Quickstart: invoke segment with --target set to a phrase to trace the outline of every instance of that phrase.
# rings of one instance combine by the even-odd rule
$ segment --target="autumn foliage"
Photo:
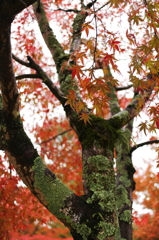
[[[0,226],[1,224],[0,233],[0,239],[6,240],[10,239],[11,240],[46,240],[56,239],[56,240],[60,239],[64,237],[70,240],[73,238],[69,238],[69,233],[68,229],[63,226],[60,222],[45,209],[31,193],[27,188],[22,186],[19,177],[11,172],[9,171],[13,171],[9,169],[2,163],[2,159],[0,159],[0,185],[1,189],[0,194]]]
[[[133,239],[136,240],[144,239],[147,240],[154,240],[159,239],[158,226],[159,228],[159,203],[158,199],[159,189],[159,179],[157,175],[155,174],[151,164],[150,162],[147,167],[142,173],[138,174],[137,175],[135,179],[137,184],[136,190],[134,194],[134,198],[140,205],[142,210],[141,210],[140,214],[136,212],[136,214],[134,214],[134,230]],[[148,213],[141,213],[145,211],[145,209]]]
[[[68,226],[75,236],[79,235],[83,239],[114,239],[115,229],[119,224],[122,240],[128,232],[128,240],[132,240],[131,197],[134,186],[133,175],[135,171],[132,159],[132,152],[147,144],[159,143],[158,137],[159,121],[159,104],[158,100],[159,82],[159,0],[127,0],[93,1],[43,0],[39,1],[29,0],[18,1],[7,0],[0,3],[0,148],[2,155],[0,159],[0,240],[40,240],[63,239],[72,240],[70,232],[61,222]],[[159,224],[158,179],[149,165],[145,172],[136,177],[136,191],[134,195],[135,202],[144,194],[143,207],[152,211],[141,216],[137,213],[134,214],[134,240],[159,240],[158,231]],[[44,177],[50,182],[60,178],[64,188],[71,195],[58,200],[65,202],[67,209],[59,207],[59,213],[49,207],[49,201],[36,182],[35,163],[35,159],[41,159],[42,164],[50,169],[52,173],[44,167]],[[111,170],[106,173],[97,166],[89,166],[89,160],[97,157],[116,163],[114,168],[110,163]],[[100,184],[99,178],[104,179],[112,172],[115,179],[110,178],[108,183]],[[147,142],[137,144],[142,134],[146,135]],[[10,50],[10,25],[12,21],[11,40],[12,50]],[[99,179],[94,178],[91,183],[89,176],[95,176],[96,172]],[[137,116],[138,125],[134,130],[134,120]],[[117,203],[116,199],[124,199],[125,203]],[[97,185],[97,189],[92,186],[92,182]],[[56,213],[60,221],[52,215]],[[28,187],[24,186],[21,178]],[[153,151],[159,151],[154,147]]]

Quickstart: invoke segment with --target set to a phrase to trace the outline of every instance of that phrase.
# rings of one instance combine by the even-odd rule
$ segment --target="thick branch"
[[[113,79],[113,78],[109,65],[107,68],[108,73],[104,76],[109,87],[109,93],[107,94],[109,98],[109,104],[111,115],[112,116],[118,113],[119,111],[120,113],[120,108],[116,92],[115,90],[116,90],[112,83],[111,84],[111,79]]]
[[[11,52],[10,33],[10,23],[9,23],[5,20],[1,21],[0,22],[0,85],[2,93],[2,100],[3,110],[9,113],[10,114],[18,114],[18,93],[16,85],[16,81],[13,70],[12,63]]]
[[[130,149],[130,153],[131,153],[136,150],[140,147],[147,145],[154,144],[158,144],[159,142],[159,140],[152,140],[148,141],[138,144],[134,146]]]
[[[61,218],[66,222],[65,217],[66,217],[65,213],[60,213],[60,209],[64,206],[64,201],[68,197],[73,194],[64,184],[62,184],[50,170],[46,168],[30,140],[24,131],[22,123],[20,119],[19,113],[18,102],[17,98],[18,94],[16,85],[16,81],[13,70],[11,54],[10,33],[10,24],[5,19],[0,22],[0,80],[2,96],[2,103],[0,103],[0,127],[1,131],[0,138],[0,142],[1,148],[5,150],[8,156],[10,161],[23,181],[45,207],[46,207],[54,214]],[[46,181],[52,196],[49,201],[48,195],[41,187]],[[59,192],[58,196],[54,198],[56,191],[60,191]],[[53,201],[57,198],[59,201]],[[41,181],[38,179],[41,178]]]
[[[123,127],[124,126],[135,117],[138,115],[138,114],[143,108],[145,104],[149,99],[154,88],[155,84],[155,80],[156,76],[154,75],[149,74],[147,77],[148,81],[151,81],[151,85],[147,88],[143,89],[142,93],[135,96],[130,104],[122,111],[114,115],[110,120],[112,124],[114,127],[119,129]]]
[[[61,45],[54,34],[54,33],[49,24],[44,8],[42,3],[40,4],[40,8],[41,9],[37,8],[37,4],[36,2],[33,6],[33,9],[38,22],[41,33],[47,46],[51,53],[56,65],[57,72],[59,72],[60,69],[64,61],[68,60],[68,55],[64,53],[64,51]]]
[[[65,185],[57,178],[55,174],[48,169],[45,165],[43,160],[41,159],[30,140],[24,131],[22,123],[19,117],[15,119],[15,118],[9,116],[3,112],[3,115],[0,115],[0,129],[3,129],[3,136],[0,136],[1,139],[3,137],[3,141],[0,141],[0,145],[6,152],[9,158],[9,160],[13,165],[22,180],[30,190],[37,198],[47,209],[67,226],[72,230],[71,222],[78,224],[75,220],[76,219],[80,220],[86,213],[86,212],[89,207],[87,203],[77,196]],[[67,203],[70,209],[67,211]],[[77,215],[80,208],[80,216]],[[69,210],[69,218],[66,216]],[[1,146],[2,142],[3,146]],[[1,114],[1,108],[0,111]]]
[[[10,0],[4,0],[6,1],[1,0],[0,3],[0,18],[7,20],[10,20],[11,23],[12,21],[13,20],[15,15],[16,15],[29,6],[36,2],[38,0],[20,0],[16,1]]]
[[[70,53],[74,53],[72,52],[79,50],[81,42],[81,38],[82,26],[83,25],[87,15],[87,13],[83,14],[82,15],[80,11],[76,16],[73,23],[72,28],[73,26],[73,32],[71,45],[70,49]]]
[[[83,25],[88,14],[87,15],[87,10],[85,13],[82,9],[82,11],[77,13],[76,17],[74,19],[72,27],[73,29],[72,40],[70,49],[70,53],[74,53],[72,52],[79,50],[81,42],[81,34]],[[81,4],[83,8],[84,9],[88,9],[92,7],[96,2],[98,0],[95,0],[89,3],[85,6],[84,6],[82,1]]]

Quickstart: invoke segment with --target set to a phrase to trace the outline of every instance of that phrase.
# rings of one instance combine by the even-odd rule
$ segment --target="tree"
[[[159,127],[158,120],[158,104],[157,100],[158,88],[158,24],[159,2],[154,0],[140,2],[136,1],[111,0],[106,2],[88,1],[72,1],[56,0],[54,4],[48,0],[43,1],[27,0],[20,1],[8,0],[0,0],[0,73],[1,93],[0,117],[1,135],[0,148],[6,152],[9,160],[24,183],[42,204],[68,228],[75,240],[132,239],[132,193],[135,188],[133,177],[135,170],[132,163],[131,153],[139,147],[146,144],[158,143],[158,140],[143,143],[138,145],[131,143],[134,118],[145,108],[150,117],[150,122],[141,122],[139,126],[140,130],[153,131]],[[64,121],[66,131],[71,128],[75,135],[71,136],[69,144],[73,145],[72,153],[79,157],[79,150],[73,149],[80,144],[82,155],[82,163],[78,163],[80,158],[73,158],[73,168],[62,153],[66,144],[57,146],[51,143],[53,130],[58,125],[58,120],[51,119],[52,115],[50,109],[56,106],[57,103],[63,106],[70,128]],[[34,107],[33,113],[42,118],[43,129],[37,126],[32,129],[37,141],[42,140],[40,151],[40,156],[29,138],[23,126],[23,120],[20,115],[20,110],[29,103],[30,108]],[[128,80],[130,84],[123,80],[122,73],[118,67],[117,60],[126,53],[130,55],[129,74]],[[44,52],[31,27],[35,20],[35,16],[45,43],[51,54],[50,58],[44,57]],[[50,170],[42,159],[56,159],[61,154],[60,163],[53,165],[58,174],[58,166],[66,167],[66,178],[57,174]],[[74,179],[82,179],[79,173],[82,165],[83,193],[73,191]],[[59,41],[55,35],[55,19],[62,34],[62,40]],[[116,29],[111,23],[115,20],[118,27],[126,22],[125,31]],[[13,24],[13,43],[14,55],[12,52],[10,40],[11,24]],[[133,94],[130,98],[120,92],[129,89]],[[50,152],[45,148],[46,144],[50,145]],[[58,136],[60,132],[60,127],[57,131]],[[117,164],[114,168],[114,159]],[[29,75],[26,69],[30,69]],[[69,147],[65,150],[71,151]],[[71,175],[73,170],[73,180]]]

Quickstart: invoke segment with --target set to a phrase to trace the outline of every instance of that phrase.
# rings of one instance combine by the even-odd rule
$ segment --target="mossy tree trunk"
[[[124,111],[120,111],[116,95],[115,89],[110,83],[110,105],[111,115],[108,120],[103,119],[90,114],[90,122],[85,123],[79,120],[80,113],[78,113],[66,103],[66,96],[70,88],[77,92],[78,100],[80,100],[80,96],[78,96],[78,86],[76,86],[76,81],[72,79],[70,67],[63,69],[61,64],[70,58],[64,51],[50,27],[44,10],[42,4],[38,10],[34,0],[29,0],[17,1],[10,0],[6,1],[0,1],[0,83],[2,95],[0,99],[0,148],[8,154],[9,160],[14,166],[17,172],[23,181],[30,190],[48,210],[64,223],[70,230],[75,240],[109,240],[132,239],[132,221],[131,217],[132,205],[132,192],[134,188],[133,177],[134,169],[132,165],[130,153],[130,140],[132,129],[132,120],[138,113],[141,109],[141,101],[147,101],[154,86],[153,80],[152,85],[146,92],[144,96],[137,95],[127,107]],[[61,88],[59,89],[53,84],[47,75],[34,60],[28,57],[28,62],[22,61],[14,56],[15,60],[22,64],[35,70],[44,83],[57,98],[63,106],[71,126],[77,134],[82,147],[84,195],[80,197],[76,195],[57,178],[44,164],[24,130],[22,122],[20,118],[18,94],[11,58],[10,29],[14,16],[31,4],[34,4],[34,11],[42,34],[55,62]],[[87,16],[87,10],[82,14],[77,13],[73,25],[73,34],[70,55],[74,50],[75,42],[80,42],[82,24]],[[117,171],[114,170],[114,150],[117,154]],[[83,6],[86,10],[92,6],[91,4]],[[106,77],[108,81],[111,76],[110,72]],[[89,111],[86,106],[85,111]]]

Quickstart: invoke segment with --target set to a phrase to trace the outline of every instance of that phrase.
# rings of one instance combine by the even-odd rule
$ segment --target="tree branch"
[[[79,50],[81,42],[81,38],[82,26],[84,23],[87,16],[87,12],[86,12],[82,14],[81,11],[78,13],[77,13],[76,17],[75,17],[72,25],[73,31],[72,36],[72,40],[70,49],[70,53],[74,53],[72,52]]]
[[[0,20],[0,74],[0,86],[2,94],[2,100],[3,110],[9,114],[11,114],[18,115],[19,105],[18,97],[18,93],[16,84],[16,80],[14,74],[12,63],[11,52],[10,33],[11,24],[7,22],[4,17],[4,19]]]
[[[15,1],[11,0],[3,1],[1,0],[0,3],[0,18],[9,20],[10,22],[10,24],[13,20],[15,16],[16,15],[29,6],[36,2],[38,0],[21,0]]]
[[[108,91],[107,95],[109,99],[109,104],[111,115],[112,116],[120,112],[120,108],[117,96],[115,89],[115,86],[112,85],[111,80],[113,78],[109,65],[107,68],[108,73],[104,75],[105,78],[109,87],[109,93]]]
[[[24,74],[14,77],[17,79],[15,80],[20,80],[26,78],[40,78],[40,75],[36,74]]]
[[[76,13],[81,12],[79,10],[75,9],[65,9],[67,10],[59,8],[54,10],[55,11],[59,11],[70,12],[74,12]]]
[[[66,99],[63,95],[61,91],[56,87],[52,81],[39,65],[29,56],[27,56],[27,58],[29,62],[26,62],[20,59],[13,54],[12,55],[13,59],[19,63],[27,67],[34,69],[37,73],[38,74],[27,74],[21,75],[16,77],[17,80],[25,77],[30,78],[39,78],[43,80],[43,82],[55,96],[60,102],[63,106],[65,104],[66,100]]]
[[[156,75],[148,74],[147,76],[147,80],[150,81],[151,81],[151,85],[146,88],[142,90],[144,91],[140,94],[138,94],[135,96],[134,97],[130,104],[122,111],[116,114],[112,117],[110,119],[111,122],[114,127],[118,129],[123,127],[124,126],[135,117],[136,117],[141,110],[142,110],[145,105],[146,102],[148,101],[155,86],[155,79]]]
[[[70,49],[70,53],[74,53],[72,52],[79,50],[81,42],[81,37],[82,27],[88,14],[87,15],[87,11],[85,12],[83,12],[83,9],[85,9],[87,10],[88,9],[92,7],[97,1],[98,0],[93,0],[93,1],[89,3],[85,6],[83,5],[83,1],[81,2],[82,8],[83,8],[80,12],[78,12],[75,18],[74,19],[72,27],[73,27],[72,41]],[[82,11],[82,13],[81,12]]]
[[[110,4],[110,1],[109,1],[95,11],[96,12],[100,11],[100,10],[109,4]]]
[[[118,91],[126,90],[134,86],[132,85],[134,84],[129,84],[131,85],[125,86],[116,87],[115,90]]]
[[[51,138],[50,138],[47,140],[41,142],[40,145],[51,141],[57,138],[57,137],[62,135],[68,132],[74,130],[72,128],[67,130],[66,130],[58,134]]]
[[[20,63],[20,64],[25,66],[31,68],[31,67],[30,63],[24,61],[18,58],[16,55],[12,54],[12,58],[17,62]]]
[[[64,49],[63,48],[59,42],[54,34],[54,33],[49,24],[42,2],[41,1],[40,8],[40,12],[37,8],[37,3],[33,4],[33,9],[38,22],[41,33],[47,46],[51,53],[56,65],[57,72],[59,72],[63,63],[64,62],[69,59],[69,57],[68,55],[64,53]]]
[[[27,56],[27,58],[32,69],[36,70],[37,74],[43,81],[43,82],[50,90],[56,97],[61,103],[63,105],[65,104],[66,100],[66,99],[63,95],[61,91],[56,87],[52,81],[48,76],[36,62],[35,64],[35,61],[29,56]]]
[[[131,153],[136,150],[140,147],[147,145],[154,144],[158,144],[159,142],[159,140],[152,140],[148,141],[138,144],[134,146],[130,149],[130,153]]]
[[[87,4],[86,9],[88,9],[92,7],[97,1],[98,0],[92,0],[91,2]]]

